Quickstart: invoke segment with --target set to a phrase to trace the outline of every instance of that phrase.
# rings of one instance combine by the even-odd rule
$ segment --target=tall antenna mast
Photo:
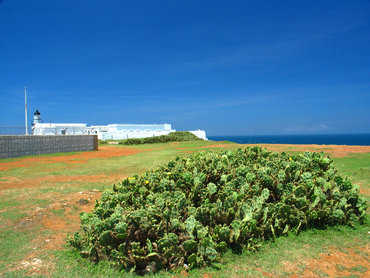
[[[28,135],[28,127],[27,112],[27,87],[25,87],[25,135]]]

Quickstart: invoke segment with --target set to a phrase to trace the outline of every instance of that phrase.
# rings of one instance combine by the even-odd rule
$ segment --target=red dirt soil
[[[0,186],[1,190],[11,189],[32,188],[38,187],[44,183],[62,183],[73,182],[77,180],[79,183],[84,182],[104,182],[108,184],[112,184],[118,182],[126,176],[122,174],[108,175],[104,174],[98,174],[96,175],[85,175],[63,176],[46,176],[35,178],[27,178],[19,179],[15,177],[11,176],[4,177],[7,181],[1,181]]]
[[[356,248],[356,250],[348,249],[343,252],[333,248],[326,253],[322,253],[318,259],[308,259],[303,262],[305,269],[303,273],[297,273],[290,276],[295,278],[302,277],[370,277],[370,245],[368,244],[363,248]],[[283,265],[288,272],[299,272],[299,271],[294,263],[286,262],[282,262]]]
[[[268,149],[272,151],[280,151],[278,152],[287,151],[303,151],[320,152],[322,151],[331,155],[334,157],[344,157],[350,154],[361,153],[366,153],[370,152],[370,146],[359,146],[337,145],[309,145],[277,144],[237,144],[236,147],[242,147],[253,146],[257,145]],[[204,147],[198,147],[201,148],[229,148],[234,145],[228,144],[215,144]]]
[[[36,163],[40,164],[42,163],[46,164],[57,163],[84,163],[91,159],[100,158],[106,158],[124,156],[133,155],[142,151],[143,150],[139,150],[130,148],[119,147],[105,146],[100,146],[98,151],[93,151],[83,152],[75,154],[67,154],[59,156],[52,156],[44,155],[20,158],[10,162],[0,162],[0,171],[4,171],[14,167],[29,167]]]
[[[24,268],[27,270],[27,275],[40,275],[49,276],[54,267],[54,263],[52,259],[47,261],[38,259],[49,250],[61,250],[66,243],[67,234],[71,235],[78,230],[80,223],[79,212],[91,212],[95,204],[95,200],[100,197],[101,192],[93,191],[82,191],[69,194],[53,193],[44,194],[42,198],[59,200],[43,208],[38,207],[30,209],[26,218],[20,220],[14,229],[26,229],[33,226],[41,226],[43,230],[51,231],[47,237],[41,236],[34,238],[31,243],[31,248],[35,251],[23,258],[23,260],[12,269],[17,270]],[[62,211],[64,216],[56,215],[55,211]],[[85,202],[80,203],[81,199]]]

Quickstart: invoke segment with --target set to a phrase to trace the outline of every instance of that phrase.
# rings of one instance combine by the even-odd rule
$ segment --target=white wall
[[[192,133],[198,137],[204,140],[208,140],[206,136],[206,132],[203,130],[198,130],[194,131],[188,131]]]
[[[102,132],[98,133],[98,138],[104,140],[119,140],[133,138],[140,138],[151,137],[155,136],[166,135],[176,130],[171,130],[169,131],[156,131],[146,132],[142,131],[138,132],[134,131],[135,132],[119,132],[115,133],[111,132]]]
[[[69,124],[41,123],[37,123],[33,126],[32,131],[33,129],[33,135],[80,135],[87,134],[87,129],[86,124]]]

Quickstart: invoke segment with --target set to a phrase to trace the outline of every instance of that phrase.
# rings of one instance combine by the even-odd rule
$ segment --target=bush
[[[108,143],[108,141],[104,140],[98,139],[98,143],[99,145],[103,145]]]
[[[124,140],[119,143],[121,144],[128,145],[147,144],[156,143],[171,142],[188,141],[192,141],[203,140],[192,133],[187,131],[178,131],[176,132],[172,132],[167,135],[163,135],[150,137],[142,138],[133,138]]]
[[[336,173],[331,160],[322,153],[307,153],[289,156],[285,153],[270,152],[259,147],[230,151],[202,152],[186,157],[179,157],[165,165],[154,170],[124,180],[112,190],[104,192],[91,213],[81,213],[81,231],[68,239],[69,244],[80,250],[82,255],[89,256],[93,261],[110,260],[112,264],[121,268],[139,271],[147,268],[154,264],[157,269],[172,269],[186,264],[191,268],[212,264],[219,261],[221,255],[229,248],[236,250],[244,248],[251,250],[257,249],[263,241],[312,227],[322,227],[339,224],[353,225],[364,220],[367,206],[366,200],[358,195],[358,187]]]

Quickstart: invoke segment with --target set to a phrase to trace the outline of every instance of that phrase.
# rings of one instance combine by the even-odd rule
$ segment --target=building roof
[[[35,115],[41,115],[39,111],[38,112],[38,108],[34,114]]]
[[[37,123],[36,122],[35,127],[47,128],[54,127],[52,128],[59,127],[86,127],[86,124],[82,123]]]

